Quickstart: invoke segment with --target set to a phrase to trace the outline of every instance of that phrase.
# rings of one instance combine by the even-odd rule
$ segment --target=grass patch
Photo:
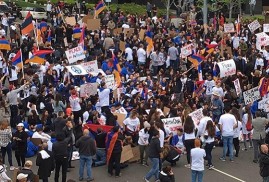
[[[22,1],[18,1],[16,2],[17,6],[22,7],[44,7],[39,4],[36,4],[29,2]]]

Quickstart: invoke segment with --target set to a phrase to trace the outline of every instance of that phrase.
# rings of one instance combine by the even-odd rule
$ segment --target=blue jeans
[[[229,148],[229,154],[230,160],[233,160],[233,136],[222,136],[223,144],[223,156],[221,157],[225,158],[228,148]]]
[[[150,180],[150,179],[153,175],[155,176],[155,180],[158,180],[159,178],[159,158],[149,158],[152,164],[152,167],[148,173],[147,173],[145,178],[148,180]]]
[[[106,164],[106,154],[105,149],[97,149],[96,153],[96,157],[93,159],[95,167],[100,166],[102,166]]]
[[[12,146],[11,142],[5,147],[1,147],[1,151],[2,155],[3,164],[5,164],[5,156],[7,152],[8,155],[8,161],[10,166],[13,166],[12,159]]]
[[[87,173],[88,179],[91,179],[92,177],[92,173],[91,169],[92,163],[92,156],[90,156],[80,155],[80,161],[79,176],[81,178],[83,178],[84,168],[86,162]]]
[[[200,171],[192,170],[192,182],[196,182],[196,179],[198,179],[198,182],[202,182],[203,180],[203,171]]]
[[[269,176],[265,177],[263,177],[263,182],[269,182]]]

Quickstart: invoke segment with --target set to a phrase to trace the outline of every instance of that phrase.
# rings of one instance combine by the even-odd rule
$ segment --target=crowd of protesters
[[[11,51],[1,50],[0,57],[1,91],[0,110],[1,114],[0,141],[2,156],[0,163],[1,181],[11,180],[6,174],[5,157],[7,153],[10,170],[19,167],[17,181],[33,181],[32,162],[24,158],[36,156],[36,164],[39,168],[37,174],[45,182],[50,178],[51,171],[55,171],[54,181],[58,182],[60,170],[63,182],[67,180],[67,173],[72,169],[72,157],[75,150],[80,154],[79,180],[93,181],[94,177],[91,168],[108,164],[109,176],[121,177],[121,169],[128,165],[120,162],[124,145],[138,146],[140,153],[140,164],[151,168],[144,177],[144,181],[148,182],[153,175],[156,181],[167,182],[175,182],[175,177],[172,168],[186,153],[187,162],[185,167],[190,168],[192,181],[203,181],[204,157],[207,162],[207,169],[214,169],[214,160],[225,161],[228,155],[231,162],[240,158],[240,141],[243,140],[243,151],[253,147],[253,163],[260,163],[261,174],[264,182],[269,182],[268,163],[269,125],[266,113],[258,108],[258,101],[245,105],[242,92],[257,86],[263,86],[260,79],[268,79],[267,69],[269,58],[269,48],[264,46],[257,50],[255,33],[262,32],[261,27],[252,33],[248,28],[248,22],[240,21],[240,27],[237,32],[225,33],[223,27],[226,20],[223,12],[211,18],[207,27],[196,21],[196,7],[192,4],[186,17],[182,16],[182,22],[177,26],[162,17],[158,17],[158,8],[148,3],[143,16],[123,12],[119,9],[115,12],[104,10],[98,15],[101,20],[101,27],[97,30],[85,29],[84,47],[86,58],[73,64],[97,60],[98,66],[106,75],[115,74],[116,68],[112,65],[116,55],[120,69],[120,83],[115,84],[124,91],[116,97],[112,90],[107,87],[103,73],[73,76],[66,67],[69,63],[64,51],[78,46],[79,40],[72,36],[74,28],[81,26],[77,23],[74,27],[65,23],[63,15],[56,10],[63,10],[64,5],[59,2],[56,6],[48,2],[47,13],[49,17],[46,31],[41,33],[41,42],[37,40],[34,32],[22,36],[19,23],[6,21],[7,17],[3,16],[0,33],[3,39],[10,40]],[[45,62],[41,64],[25,63],[23,70],[12,64],[12,60],[18,51],[21,50],[23,62],[37,50],[54,50],[45,56]],[[221,79],[218,74],[216,63],[233,58],[236,65],[236,74]],[[192,43],[192,54],[206,57],[199,65],[201,69],[199,73],[193,63],[181,55],[181,48]],[[85,83],[98,83],[97,94],[81,97],[78,88]],[[161,119],[179,117],[182,124],[173,131],[163,124]],[[80,20],[79,13],[92,15],[95,11],[88,11],[84,3],[75,9],[76,22]],[[153,45],[149,52],[150,43],[139,35],[141,29],[150,32]],[[189,114],[202,108],[203,117],[196,123]],[[223,153],[217,159],[212,156],[212,149],[217,146],[223,146]],[[114,28],[134,28],[133,34],[115,33]],[[237,78],[243,91],[237,94],[233,82]],[[118,121],[116,113],[126,114],[122,126]],[[204,56],[204,49],[215,43],[213,51]],[[12,159],[12,150],[15,150],[16,166]],[[262,92],[262,96],[267,96],[268,86],[266,84],[266,93]],[[86,164],[87,176],[82,173]],[[125,48],[120,47],[120,42],[125,42]],[[100,125],[95,129],[87,126],[92,125]],[[164,108],[169,108],[169,113],[164,112]],[[107,131],[104,126],[112,128]],[[48,42],[48,36],[53,38]]]

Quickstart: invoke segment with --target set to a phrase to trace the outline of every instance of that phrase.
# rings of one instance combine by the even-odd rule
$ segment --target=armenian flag
[[[113,132],[113,131],[107,134],[106,142],[107,158],[107,163],[108,163],[111,157],[115,144],[118,138],[118,132]]]
[[[48,31],[47,30],[47,26],[48,26],[46,22],[44,21],[42,21],[39,25],[39,27],[41,31],[42,32]]]
[[[194,88],[193,97],[197,96],[198,97],[203,93],[203,89],[205,81],[204,80],[202,81],[198,81],[194,84]]]
[[[56,8],[56,13],[59,19],[59,17],[62,17],[62,13],[58,5]]]
[[[118,88],[121,84],[121,79],[120,75],[121,71],[121,68],[118,62],[118,58],[113,54],[115,53],[112,53],[113,65],[114,69],[113,74],[114,72],[115,80],[116,81]]]
[[[193,62],[191,63],[195,66],[194,67],[198,69],[198,67],[203,60],[203,57],[197,55],[193,55],[189,57],[188,56],[188,60],[191,62]]]
[[[12,61],[12,65],[15,66],[19,67],[17,68],[22,68],[23,67],[22,54],[20,49],[16,54],[15,57],[12,57],[14,58],[10,61]]]
[[[47,43],[51,44],[49,43],[51,43],[51,38],[52,40],[51,35],[51,29],[49,27],[47,39]]]
[[[218,77],[217,78],[218,75],[216,67],[217,63],[215,62],[214,61],[213,74],[213,80],[217,81]]]
[[[33,55],[31,58],[25,61],[26,64],[29,63],[44,64],[45,61],[46,60],[38,56]]]
[[[8,40],[4,39],[0,39],[0,49],[3,50],[11,50],[10,44]]]
[[[103,0],[102,0],[96,5],[95,10],[95,14],[94,18],[96,18],[106,7],[105,2],[104,4]]]
[[[23,23],[22,22],[21,31],[23,35],[25,35],[32,31],[33,29],[34,31],[34,26],[32,20],[33,22],[33,18],[30,12],[28,12],[28,13]]]
[[[238,35],[240,32],[240,18],[238,13],[238,16],[236,24],[236,31]]]
[[[41,58],[45,58],[46,55],[49,54],[53,53],[55,51],[53,50],[35,50],[33,53],[34,56],[37,56]]]
[[[261,97],[265,96],[269,91],[269,79],[264,77],[260,80],[259,85],[259,89]]]
[[[152,37],[152,33],[149,29],[149,27],[146,33],[146,37],[145,38],[147,43],[147,47],[146,51],[148,56],[149,56],[150,52],[154,50],[153,40]]]
[[[76,39],[80,39],[81,35],[81,28],[79,27],[77,27],[73,29],[73,38]]]

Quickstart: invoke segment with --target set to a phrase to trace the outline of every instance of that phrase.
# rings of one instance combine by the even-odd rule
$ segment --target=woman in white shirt
[[[195,148],[191,149],[191,157],[192,161],[191,166],[192,175],[191,173],[192,178],[192,182],[196,182],[196,178],[198,182],[202,182],[203,180],[204,162],[204,158],[206,155],[205,150],[200,148],[201,144],[200,140],[199,139],[195,139]]]
[[[207,163],[209,169],[212,169],[214,167],[212,163],[212,155],[211,153],[214,146],[214,139],[216,131],[215,127],[212,121],[210,119],[207,123],[206,128],[204,133],[205,143],[205,148],[206,156],[208,163],[208,165]]]
[[[81,111],[81,107],[80,103],[81,101],[77,94],[77,92],[74,88],[71,92],[71,96],[69,98],[70,104],[74,117],[74,122],[77,126],[79,123],[79,118],[81,118],[81,123],[83,120],[83,119]]]
[[[192,148],[194,148],[195,133],[194,130],[195,128],[194,123],[191,117],[189,116],[188,116],[185,121],[184,124],[183,129],[184,127],[184,139],[185,137],[184,144],[186,149],[187,155],[187,160],[188,164],[184,166],[187,168],[190,168],[191,167],[190,164],[190,152]]]
[[[124,126],[124,130],[127,136],[132,136],[133,143],[137,143],[138,141],[138,134],[140,127],[140,121],[138,117],[137,118],[137,114],[136,110],[132,110],[129,117],[124,120],[123,122]]]
[[[150,125],[146,120],[144,123],[144,128],[139,131],[139,137],[138,142],[140,153],[140,164],[147,166],[149,165],[147,164],[148,158],[148,153],[149,137],[149,133]],[[145,159],[144,157],[145,154]],[[144,159],[146,160],[143,160]]]
[[[248,131],[246,127],[247,123],[247,122],[251,122],[252,124],[252,116],[251,111],[249,106],[246,106],[245,109],[245,113],[242,118],[242,131],[244,143],[244,148],[241,150],[247,150],[247,144],[246,137],[248,137],[250,144],[249,148],[253,148],[252,140],[251,135],[251,131]]]

